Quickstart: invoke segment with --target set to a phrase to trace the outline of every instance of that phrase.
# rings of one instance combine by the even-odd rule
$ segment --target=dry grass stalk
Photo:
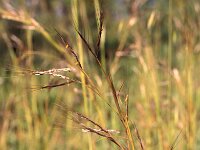
[[[182,130],[181,130],[176,137],[170,148],[170,150],[176,149],[175,148],[180,140],[178,141],[179,138],[182,132]]]
[[[15,10],[12,6],[7,3],[5,4],[10,6],[6,8],[8,9],[0,9],[0,18],[7,20],[15,21],[24,24],[20,27],[27,30],[34,30],[42,34],[47,41],[53,45],[60,54],[65,56],[66,57],[69,64],[72,64],[70,57],[67,55],[66,54],[62,47],[58,44],[55,41],[49,34],[35,19],[28,15],[27,14],[26,12],[22,10],[18,11]]]
[[[127,142],[131,144],[131,148],[134,150],[135,148],[133,138],[130,130],[128,118],[127,120],[126,115],[124,115],[119,104],[119,100],[116,89],[115,90],[114,84],[113,82],[110,74],[107,74],[102,65],[97,56],[94,52],[89,44],[82,34],[77,30],[79,29],[76,29],[76,31],[89,51],[94,57],[96,61],[106,78],[108,84],[112,92],[113,97],[114,99],[115,105],[117,109],[117,113],[126,131],[128,141],[130,142]]]
[[[97,46],[97,53],[98,53],[100,49],[100,45],[101,39],[103,28],[103,22],[104,18],[103,11],[100,11],[100,12],[99,16],[100,14],[99,20],[100,24],[99,25],[98,33]]]
[[[141,149],[144,150],[144,144],[143,143],[140,135],[136,125],[137,124],[133,123],[135,132],[136,134],[136,136],[139,142]]]
[[[127,149],[122,145],[114,138],[112,134],[115,133],[115,134],[120,132],[119,131],[113,130],[109,130],[104,128],[100,125],[97,123],[93,121],[87,117],[79,113],[74,113],[73,120],[75,123],[79,125],[83,132],[89,132],[94,133],[98,135],[106,138],[115,144],[120,148],[123,149]],[[84,123],[81,121],[82,119],[88,122],[97,127],[98,127],[98,129],[87,126],[86,123]]]
[[[77,126],[78,124],[78,128],[82,130],[83,133],[93,133],[105,138],[106,138],[110,141],[117,145],[120,149],[125,150],[126,148],[124,145],[120,144],[117,140],[113,135],[115,134],[119,134],[120,132],[116,130],[111,129],[107,129],[103,127],[98,123],[89,118],[82,114],[77,112],[75,112],[68,107],[63,101],[58,102],[60,103],[56,103],[56,105],[58,108],[57,110],[61,113],[63,117],[72,120]],[[57,121],[54,126],[63,128],[65,123],[57,123]],[[58,122],[63,121],[63,119],[62,119]]]
[[[69,51],[73,56],[76,60],[80,68],[83,69],[82,65],[81,64],[77,54],[76,53],[73,49],[72,46],[70,46],[69,42],[65,41],[61,34],[55,29],[55,30],[61,41],[66,51],[67,50],[68,51],[69,49]]]
[[[121,121],[126,132],[126,136],[128,149],[130,149],[129,145],[131,145],[131,149],[135,150],[135,145],[129,125],[128,112],[128,95],[126,96],[125,101],[125,111],[122,110],[122,108],[119,103],[120,99],[120,98],[115,88],[114,83],[110,74],[106,72],[97,56],[92,48],[86,39],[76,27],[75,29],[76,31],[79,36],[89,51],[95,59],[99,67],[103,73],[111,90],[118,116]],[[126,147],[121,144],[114,138],[112,134],[118,131],[113,130],[109,130],[104,128],[100,125],[87,117],[79,113],[74,113],[73,117],[73,121],[77,123],[83,130],[81,131],[94,133],[106,138],[116,144],[119,148],[123,149],[127,149]],[[53,42],[52,42],[48,34],[44,29],[37,21],[30,17],[25,16],[23,13],[18,13],[15,11],[10,12],[8,11],[1,11],[1,18],[15,21],[20,22],[29,26],[43,34],[46,38],[56,45],[58,45]],[[60,69],[52,69],[45,71],[28,71],[33,75],[49,75],[54,77],[58,77],[67,81],[62,83],[51,85],[42,86],[40,89],[44,89],[48,88],[48,89],[61,86],[68,85],[75,82],[80,84],[80,81],[72,79],[59,73],[69,71],[71,70],[68,68],[62,68]],[[58,31],[56,30],[57,33],[63,45],[65,50],[70,52],[76,60],[78,64],[80,70],[85,76],[89,82],[88,82],[86,86],[90,85],[91,88],[95,88],[94,89],[92,90],[100,95],[99,89],[94,87],[96,86],[95,85],[91,79],[83,69],[77,54],[69,44],[68,42],[64,40],[64,39]],[[97,48],[99,50],[101,38],[103,27],[103,13],[104,12],[100,11],[100,23],[98,31]],[[90,127],[82,122],[82,119],[92,124],[92,125],[97,127],[97,129],[95,128]],[[60,46],[58,49],[61,51],[64,52],[63,50],[60,50]]]

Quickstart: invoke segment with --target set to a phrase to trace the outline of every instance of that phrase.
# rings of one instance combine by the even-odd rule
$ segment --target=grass
[[[29,6],[21,1],[17,1],[11,5],[1,0],[0,15],[1,44],[2,59],[0,71],[1,75],[0,80],[1,87],[0,92],[0,147],[4,149],[135,149],[199,149],[199,114],[200,104],[199,71],[198,67],[199,59],[199,23],[200,3],[196,0],[188,2],[182,1],[151,2],[127,2],[130,8],[124,16],[117,8],[113,8],[118,2],[100,2],[95,0],[91,3],[85,1],[67,1],[61,2],[39,2],[37,6]],[[45,20],[46,16],[51,16],[52,21]],[[60,12],[61,9],[66,13]]]

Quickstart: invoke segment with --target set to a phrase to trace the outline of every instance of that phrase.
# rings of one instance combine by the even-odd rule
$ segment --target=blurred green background
[[[56,106],[61,100],[63,106],[84,114],[108,129],[120,130],[120,134],[115,136],[119,142],[125,143],[123,128],[119,119],[107,103],[114,107],[115,105],[105,78],[99,68],[95,60],[79,37],[75,29],[79,30],[94,50],[98,39],[99,15],[99,10],[104,11],[103,29],[98,57],[107,73],[111,74],[115,86],[118,91],[123,83],[123,89],[119,92],[122,102],[129,93],[129,119],[135,122],[143,142],[145,149],[169,149],[175,141],[176,149],[194,150],[200,148],[200,71],[199,67],[200,59],[200,0],[158,0],[101,0],[40,0],[0,0],[0,128],[0,149],[43,149],[118,149],[110,142],[96,134],[85,133],[68,118],[67,114],[62,114]],[[66,74],[71,78],[79,79],[83,84],[72,84],[55,88],[38,90],[43,86],[62,82],[63,79],[50,76],[37,76],[31,75],[30,70],[44,70],[67,67],[76,68],[76,62],[70,53],[65,51],[55,29],[68,41],[78,55],[85,70],[102,93],[101,98],[90,89],[85,88],[85,83],[84,75],[77,70]],[[140,149],[133,126],[131,127],[136,149]]]

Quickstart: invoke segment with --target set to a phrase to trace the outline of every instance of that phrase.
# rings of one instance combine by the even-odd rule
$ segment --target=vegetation
[[[200,73],[198,64],[200,60],[199,54],[200,48],[199,38],[200,22],[200,2],[196,0],[187,1],[181,0],[168,1],[140,0],[112,0],[108,1],[88,0],[41,1],[27,0],[20,0],[12,1],[0,0],[0,29],[1,33],[0,42],[0,86],[0,149],[91,149],[153,149],[184,149],[191,150],[200,148],[200,128],[197,124],[200,124]]]

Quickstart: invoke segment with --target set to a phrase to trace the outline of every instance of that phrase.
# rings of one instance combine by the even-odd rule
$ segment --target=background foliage
[[[98,35],[99,17],[98,10],[102,10],[104,14],[104,21],[100,49],[98,56],[105,70],[112,76],[116,89],[120,89],[121,85],[125,85],[120,92],[123,101],[127,93],[129,97],[129,117],[136,125],[142,139],[145,149],[170,149],[175,141],[176,149],[200,149],[200,143],[200,112],[200,70],[198,65],[200,60],[199,54],[200,48],[199,34],[200,26],[200,0],[192,0],[188,1],[182,0],[162,0],[158,1],[152,0],[111,0],[100,3],[96,0],[62,0],[58,1],[38,0],[0,0],[0,87],[0,148],[5,149],[111,149],[116,148],[112,143],[96,135],[82,132],[66,115],[61,114],[56,105],[61,101],[69,108],[82,113],[106,128],[122,131],[122,126],[113,109],[107,106],[107,102],[114,107],[114,102],[105,78],[79,37],[75,29],[79,30],[89,42],[94,49]],[[50,69],[76,66],[76,62],[71,55],[64,50],[55,30],[61,33],[74,49],[78,55],[83,66],[103,95],[103,98],[97,96],[89,89],[85,88],[85,81],[83,75],[79,72],[75,71],[66,75],[82,80],[82,84],[75,84],[49,89],[37,90],[45,85],[58,83],[61,79],[44,76],[35,76],[30,74],[28,70],[46,70]],[[131,126],[132,132],[137,148],[140,149],[133,126]],[[123,134],[118,134],[117,139],[123,143]]]

